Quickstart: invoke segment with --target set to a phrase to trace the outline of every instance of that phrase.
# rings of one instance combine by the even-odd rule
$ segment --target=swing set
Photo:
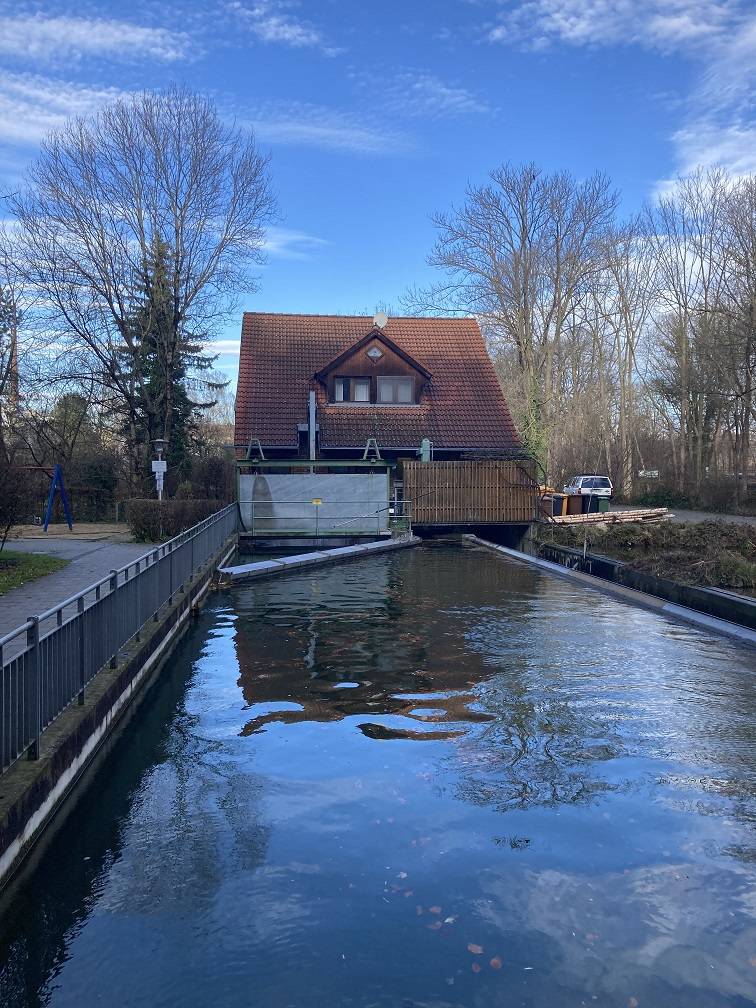
[[[60,464],[55,464],[47,502],[43,524],[44,531],[47,532],[52,515],[56,492],[59,492],[69,530],[73,531],[73,519],[68,495],[65,486],[62,468]]]
[[[44,531],[47,532],[53,513],[56,493],[59,493],[63,507],[65,517],[69,530],[73,531],[73,519],[70,501],[65,485],[61,464],[55,464],[51,480],[43,522]],[[17,469],[26,470],[48,472],[48,468],[41,466],[18,466]]]

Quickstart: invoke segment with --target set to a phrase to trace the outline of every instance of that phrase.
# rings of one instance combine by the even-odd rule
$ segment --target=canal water
[[[228,1006],[232,1008],[460,1008],[502,1006],[537,1008],[739,1008],[756,1003],[756,658],[750,650],[465,544],[439,543],[214,594],[133,726],[39,861],[32,879],[3,911],[0,934],[0,1002],[4,1008],[23,1006]]]

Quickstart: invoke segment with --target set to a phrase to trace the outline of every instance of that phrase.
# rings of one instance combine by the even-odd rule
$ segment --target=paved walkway
[[[678,522],[688,522],[697,523],[714,521],[756,525],[756,516],[747,516],[695,511],[670,508],[671,520]],[[623,505],[613,505],[611,511],[621,511],[634,509],[629,506]]]
[[[30,616],[42,612],[76,594],[93,583],[108,575],[111,569],[118,569],[135,560],[149,551],[149,545],[99,539],[87,540],[80,536],[68,538],[59,536],[49,540],[35,539],[9,540],[7,548],[12,550],[57,556],[71,561],[65,568],[15,589],[0,597],[0,637],[24,623]],[[41,633],[45,633],[52,627],[54,620],[48,620],[41,627]]]
[[[674,509],[670,509],[673,513],[673,520],[680,522],[690,522],[697,523],[710,521],[725,522],[729,522],[739,524],[749,524],[756,525],[756,516],[747,516],[683,510]]]

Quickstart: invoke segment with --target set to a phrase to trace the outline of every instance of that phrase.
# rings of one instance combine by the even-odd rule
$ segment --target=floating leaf
[[[628,1003],[628,1008],[639,1008],[639,1001],[634,997],[630,997]]]
[[[423,907],[420,905],[416,905],[416,915],[419,916],[423,914]]]
[[[443,909],[439,906],[431,906],[428,911],[434,914],[441,914],[442,910]]]
[[[501,958],[498,956],[494,956],[490,961],[491,968],[497,970],[501,969],[503,964]]]
[[[479,963],[475,962],[473,962],[471,966],[472,971],[476,973],[478,973],[481,971],[481,967]]]
[[[409,889],[407,889],[403,894],[405,898],[410,897],[413,895],[413,890]]]
[[[396,877],[400,879],[405,879],[408,877],[408,873],[403,871],[398,873]]]
[[[476,955],[479,955],[483,953],[483,947],[477,944],[473,943],[469,943],[467,947],[469,952]]]
[[[439,930],[443,925],[441,921],[435,921],[427,925],[427,928],[433,930]]]
[[[455,922],[456,918],[455,916],[449,916],[444,919],[444,923],[447,924],[452,924]]]

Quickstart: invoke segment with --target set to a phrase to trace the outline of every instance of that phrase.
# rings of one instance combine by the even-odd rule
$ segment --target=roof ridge
[[[375,316],[367,315],[335,314],[324,313],[280,312],[245,310],[242,316],[261,316],[295,318],[342,319],[346,320],[361,319],[372,320]],[[410,321],[448,321],[452,322],[473,321],[477,322],[477,318],[473,316],[416,316],[390,315],[389,322],[393,320]]]

